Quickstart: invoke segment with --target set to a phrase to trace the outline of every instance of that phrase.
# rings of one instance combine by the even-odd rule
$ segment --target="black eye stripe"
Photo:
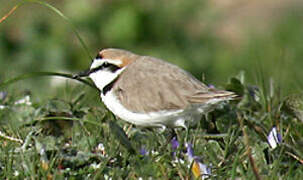
[[[113,73],[120,69],[120,67],[116,65],[108,63],[109,62],[104,62],[103,64],[90,70],[90,73],[93,73],[103,69],[105,69],[105,70],[113,72]]]
[[[120,69],[120,67],[112,64],[107,64],[109,65],[105,68],[108,68],[111,72],[115,72]]]
[[[102,59],[103,58],[101,54],[99,52],[95,58],[96,59]]]

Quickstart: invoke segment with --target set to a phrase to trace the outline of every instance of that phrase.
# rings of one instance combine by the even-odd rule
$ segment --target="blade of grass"
[[[237,171],[236,171],[238,166],[239,158],[240,160],[240,155],[241,151],[238,151],[238,152],[235,157],[235,159],[232,165],[231,175],[231,179],[233,180],[236,179]]]
[[[76,36],[80,42],[80,44],[81,44],[90,60],[91,60],[94,58],[90,55],[89,50],[89,49],[82,38],[81,37],[76,27],[67,16],[66,16],[58,9],[46,2],[38,0],[22,0],[25,2],[34,3],[39,4],[48,8],[54,12],[66,21],[71,27]]]
[[[265,78],[265,73],[263,68],[260,62],[259,61],[255,61],[257,62],[256,68],[257,67],[256,69],[257,73],[256,72],[257,79],[256,77],[257,82],[260,86],[261,87],[260,92],[260,96],[262,99],[264,104],[265,112],[269,112],[269,108],[267,107],[269,106],[267,98],[268,96],[268,90]]]
[[[14,13],[16,9],[23,4],[25,3],[23,2],[21,2],[16,5],[6,14],[0,19],[0,23],[1,23],[5,20],[11,15],[13,14],[13,11]]]
[[[32,73],[23,74],[7,81],[2,83],[0,83],[0,88],[7,86],[16,82],[30,78],[45,76],[55,76],[62,77],[79,81],[84,84],[96,89],[97,89],[96,86],[91,83],[87,80],[83,79],[77,79],[73,78],[73,75],[64,73],[50,72],[30,72]]]
[[[16,138],[5,135],[4,133],[0,131],[0,138],[2,138],[10,141],[17,142],[21,144],[23,143],[23,140]]]
[[[243,122],[244,120],[240,113],[237,113],[238,119],[240,125],[241,131],[242,129],[244,139],[244,143],[246,147],[246,153],[248,157],[250,164],[256,179],[259,180],[261,180],[261,177],[260,177],[258,168],[256,166],[255,161],[252,156],[252,152],[251,148],[249,144],[249,138],[247,134],[246,129],[244,126],[244,122]]]

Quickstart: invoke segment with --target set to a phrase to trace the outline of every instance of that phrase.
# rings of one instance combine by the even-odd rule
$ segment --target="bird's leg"
[[[112,117],[115,121],[109,121],[109,127],[111,131],[111,132],[114,136],[119,142],[122,145],[132,154],[135,154],[136,152],[132,145],[131,141],[130,141],[128,136],[122,128],[116,123],[117,121],[117,120],[114,114],[110,113]]]
[[[211,133],[218,134],[220,133],[218,129],[217,130],[216,119],[216,114],[212,112],[213,113],[209,113],[209,114],[211,118],[210,120],[211,120],[213,126],[211,132]]]
[[[207,113],[203,116],[205,116],[206,121],[210,121],[211,118],[210,113]]]
[[[167,140],[165,144],[166,145],[167,145],[171,142],[174,137],[177,137],[177,133],[176,133],[175,129],[169,128],[168,131],[168,135],[166,140]]]
[[[207,129],[207,133],[212,134],[220,134],[220,132],[217,127],[216,122],[216,115],[213,111],[212,113],[207,113],[207,117],[206,115],[207,120],[208,120],[210,121],[207,121],[211,123]],[[218,139],[209,138],[207,139],[212,139],[217,141],[222,149],[224,149],[225,145],[225,143],[223,139],[222,138]]]
[[[133,124],[126,124],[125,126],[124,124],[123,130],[125,131],[126,135],[130,135],[129,134],[133,126]]]
[[[186,131],[185,138],[185,142],[187,143],[188,142],[189,128],[188,129],[189,125],[189,121],[187,121],[187,126],[184,126],[184,127]]]
[[[207,133],[216,134],[220,132],[217,130],[216,123],[216,118],[214,113],[208,113],[206,114],[205,115],[205,119],[208,124],[207,129],[206,127]]]
[[[162,148],[161,148],[164,152],[166,149],[168,144],[173,143],[171,142],[175,139],[173,138],[177,138],[177,135],[174,129],[170,128],[168,128],[168,136],[167,134],[166,139],[165,143],[164,143]]]

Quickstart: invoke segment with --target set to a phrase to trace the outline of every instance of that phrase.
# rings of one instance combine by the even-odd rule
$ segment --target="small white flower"
[[[97,164],[94,162],[95,163],[91,164],[91,167],[96,170],[97,168],[98,170],[101,166],[101,163]]]
[[[275,127],[274,126],[267,137],[268,142],[271,148],[274,149],[280,144],[282,143],[282,138],[280,134],[280,133],[277,132],[277,128]]]
[[[107,157],[107,156],[104,145],[101,143],[99,143],[97,147],[95,149],[96,152],[101,154],[102,156]]]
[[[177,167],[178,164],[181,163],[179,164],[184,164],[185,162],[183,159],[179,158],[175,158],[172,162],[173,167]]]
[[[104,145],[101,143],[99,143],[97,147],[97,150],[102,151],[106,150],[105,149]]]
[[[159,155],[159,152],[157,151],[152,150],[151,153],[153,155]]]
[[[27,95],[25,97],[15,102],[15,105],[23,104],[31,106],[29,105],[32,105],[32,102],[30,101],[30,97],[31,96]]]
[[[67,148],[71,146],[71,144],[69,143],[65,143],[64,146],[64,148]]]
[[[2,105],[0,105],[0,110],[2,110],[6,108],[6,106]]]
[[[104,174],[104,179],[107,180],[111,180],[113,179],[106,174]]]
[[[15,170],[14,172],[14,176],[19,176],[20,172],[19,174],[19,171]]]

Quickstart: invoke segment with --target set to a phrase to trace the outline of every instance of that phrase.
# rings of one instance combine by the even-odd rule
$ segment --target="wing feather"
[[[174,110],[183,109],[193,103],[204,103],[211,98],[215,96],[220,97],[221,95],[225,97],[227,91],[211,91],[208,87],[185,71],[174,65],[152,57],[142,56],[133,63],[129,64],[127,68],[122,72],[123,76],[121,76],[113,87],[117,94],[119,99],[125,107],[134,112],[156,112],[164,109],[169,110]]]

